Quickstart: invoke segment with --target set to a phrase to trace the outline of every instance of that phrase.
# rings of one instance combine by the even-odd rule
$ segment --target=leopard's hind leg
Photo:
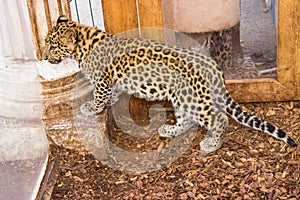
[[[228,124],[228,119],[225,113],[220,111],[218,112],[214,112],[211,116],[211,120],[208,124],[207,128],[208,130],[206,138],[201,141],[200,144],[201,150],[208,152],[214,151],[218,149],[222,146],[224,136],[225,136]]]

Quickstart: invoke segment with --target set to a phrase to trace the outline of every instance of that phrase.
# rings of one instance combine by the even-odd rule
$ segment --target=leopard
[[[216,62],[222,70],[226,79],[248,79],[257,78],[261,77],[261,73],[256,67],[255,62],[251,58],[245,47],[241,46],[239,51],[233,48],[233,28],[225,29],[224,30],[214,31],[208,34],[206,41],[206,44],[209,48],[210,55]]]
[[[205,51],[218,65],[222,69],[225,79],[248,79],[259,78],[262,76],[261,72],[257,69],[256,65],[243,45],[234,45],[240,47],[234,47],[233,36],[233,29],[236,29],[237,25],[233,26],[233,27],[226,29],[207,32],[193,33],[185,33],[190,37],[197,41]]]
[[[182,32],[192,38],[200,44],[202,49],[205,49],[207,55],[209,55],[217,64],[223,71],[229,68],[229,69],[233,68],[233,51],[232,30],[230,29],[225,29],[223,30],[205,32],[193,33]]]
[[[139,37],[122,37],[108,33],[94,26],[89,26],[70,20],[64,14],[58,18],[56,23],[45,37],[45,50],[43,58],[54,65],[67,58],[74,59],[93,86],[93,100],[83,103],[80,107],[80,111],[85,115],[98,115],[118,101],[120,94],[124,92],[130,95],[150,101],[159,100],[166,100],[171,102],[174,108],[175,124],[164,124],[156,130],[160,137],[175,137],[186,132],[194,126],[200,126],[207,130],[206,136],[199,144],[202,151],[209,152],[215,151],[222,146],[228,125],[228,115],[241,124],[266,133],[292,146],[297,146],[296,142],[278,127],[256,116],[251,114],[233,99],[226,88],[223,72],[213,59],[199,52],[171,44]]]

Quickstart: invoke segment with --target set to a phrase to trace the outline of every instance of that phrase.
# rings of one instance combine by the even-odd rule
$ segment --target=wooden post
[[[278,78],[279,82],[283,84],[288,88],[295,93],[295,99],[300,99],[300,27],[300,1],[287,0],[285,1],[278,1]]]
[[[115,1],[107,0],[102,0],[102,4],[103,12],[104,23],[106,31],[112,34],[118,34],[130,30],[138,28],[138,17],[137,12],[136,1],[134,0],[125,1],[121,0],[113,0]],[[115,106],[115,110],[118,111],[118,114],[122,114],[130,112],[132,120],[139,120],[139,118],[144,117],[147,111],[146,103],[139,99],[131,98],[130,103],[127,95],[123,95]]]
[[[40,185],[40,177],[44,174],[48,157],[48,143],[41,119],[43,110],[42,101],[40,95],[40,88],[37,77],[34,49],[25,0],[11,0],[7,1],[0,1],[0,6],[1,10],[0,15],[0,80],[0,131],[1,142],[0,169],[0,176],[5,182],[5,187],[1,187],[0,199],[34,199],[37,195],[37,189]],[[22,173],[11,173],[10,176],[3,176],[6,172],[14,170]],[[32,167],[28,167],[26,163],[31,163]],[[26,187],[18,187],[16,190],[16,185],[21,185]],[[26,179],[19,177],[21,176],[26,177]]]
[[[232,28],[232,32],[233,30],[232,37],[232,49],[235,54],[235,52],[239,52],[241,51],[240,38],[240,22],[239,22],[233,27]]]

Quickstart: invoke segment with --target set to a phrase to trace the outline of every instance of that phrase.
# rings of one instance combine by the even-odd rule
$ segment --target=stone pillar
[[[0,191],[0,199],[35,199],[38,189],[44,173],[48,157],[48,143],[41,119],[43,108],[40,95],[40,87],[36,67],[34,50],[25,0],[10,0],[8,1],[0,1],[0,67],[0,159],[1,163],[0,168],[0,188],[4,188]]]
[[[11,60],[33,60],[35,59],[33,42],[32,41],[31,29],[30,28],[26,5],[26,0],[11,0],[7,1],[0,1],[0,9],[1,7],[0,17],[1,21],[0,26],[0,57],[11,58]]]

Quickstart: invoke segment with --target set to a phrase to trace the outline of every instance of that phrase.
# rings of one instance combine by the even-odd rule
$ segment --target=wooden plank
[[[70,0],[61,0],[62,5],[63,13],[64,14],[68,17],[69,20],[72,20],[72,17],[70,4]]]
[[[138,8],[139,22],[141,30],[141,37],[155,40],[160,41],[164,41],[163,20],[162,11],[162,0],[151,0],[153,1],[145,0],[138,0]],[[141,99],[135,99],[134,102],[134,107],[130,105],[130,110],[131,116],[138,124],[142,125],[149,120],[148,113],[149,106],[149,102],[146,101]]]
[[[50,154],[48,160],[45,172],[36,197],[35,200],[49,200],[51,199],[51,195],[54,189],[56,181],[59,175],[60,170],[59,169],[60,158],[59,153],[59,149],[53,145],[50,145],[49,150]]]
[[[240,22],[239,22],[234,26],[232,28],[232,48],[233,52],[241,52],[240,36]]]
[[[27,0],[27,6],[30,19],[31,28],[36,52],[36,56],[38,60],[42,60],[42,53],[44,45],[44,39],[49,29],[55,24],[57,19],[60,14],[66,14],[71,20],[71,13],[69,0],[59,0],[55,1],[49,0],[45,0],[41,1],[37,0]]]
[[[57,0],[58,9],[59,13],[59,16],[63,14],[62,4],[61,0]]]
[[[51,10],[51,15],[52,25],[55,25],[56,22],[58,17],[61,15],[66,15],[70,21],[71,20],[72,20],[70,4],[70,1],[68,0],[57,0],[55,4],[55,1],[47,0],[47,1],[52,3]]]
[[[45,14],[46,18],[47,26],[48,30],[50,30],[52,26],[51,17],[49,4],[48,0],[43,0]]]
[[[48,2],[47,3],[49,4],[50,17],[49,15],[50,18],[48,18],[48,16],[46,16],[48,22],[48,20],[51,21],[51,25],[49,30],[53,27],[52,26],[56,25],[57,18],[60,16],[59,3],[61,2],[57,1],[49,0],[43,0]]]
[[[300,1],[288,0],[283,1],[279,1],[278,4],[278,81],[282,84],[287,88],[294,91],[295,97],[292,99],[300,99],[300,37]]]
[[[128,1],[120,0],[102,0],[103,15],[104,19],[104,23],[106,31],[112,34],[116,34],[129,30],[138,28],[138,20],[136,6],[136,1],[134,0],[126,0]]]
[[[146,27],[157,27],[158,29],[153,28],[149,29],[141,29],[141,31],[142,37],[160,41],[163,41],[164,35],[162,30],[163,26],[162,5],[162,0],[153,0],[151,1],[147,0],[138,0],[138,10],[140,22],[140,26],[141,28]]]
[[[163,27],[162,8],[162,0],[151,0],[153,1],[145,0],[138,0],[138,5],[140,22],[140,26],[143,27],[157,27],[161,28]]]
[[[226,80],[227,89],[233,98],[238,102],[260,102],[281,101],[286,101],[294,99],[294,94],[291,90],[280,83],[274,78],[264,78],[262,79],[252,79],[230,80]]]
[[[155,40],[163,42],[164,40],[163,22],[162,11],[162,0],[151,0],[153,1],[145,0],[138,0],[138,11],[141,37]],[[149,119],[148,114],[149,106],[149,102],[146,101],[141,99],[135,99],[134,107],[131,106],[130,112],[132,117],[137,123],[144,126]],[[142,118],[138,117],[142,115]],[[137,109],[136,111],[134,110]]]
[[[38,60],[42,59],[42,49],[44,42],[44,38],[47,32],[48,31],[46,18],[44,8],[43,1],[35,0],[27,0],[27,6],[30,19],[31,28],[33,36],[34,46],[35,44],[36,56]]]
[[[50,28],[55,25],[57,20],[60,15],[65,15],[69,18],[68,19],[72,20],[71,14],[70,1],[68,0],[59,0],[55,1],[51,0],[43,0],[47,2],[49,9],[50,16],[48,15],[46,15],[47,20],[51,21],[51,26]],[[46,4],[45,2],[44,4]]]

